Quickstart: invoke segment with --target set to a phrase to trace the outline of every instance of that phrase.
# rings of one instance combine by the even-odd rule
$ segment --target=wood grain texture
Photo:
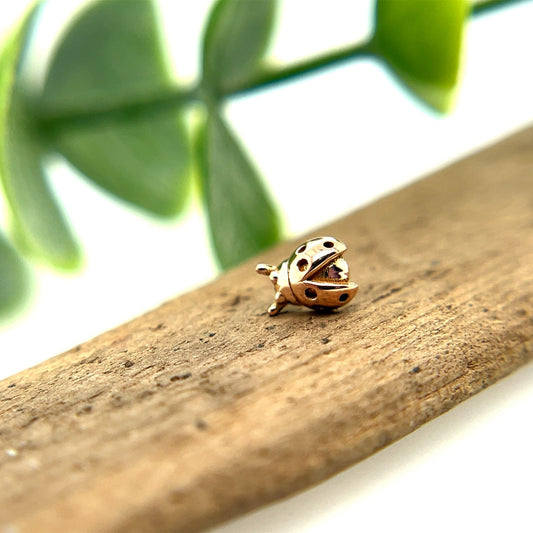
[[[352,277],[361,287],[356,300],[342,310],[326,316],[295,307],[272,319],[264,312],[274,296],[270,282],[254,273],[255,261],[276,262],[286,257],[296,243],[286,243],[231,271],[212,284],[174,300],[149,313],[68,352],[0,382],[0,524],[17,532],[78,532],[197,531],[318,482],[391,443],[512,371],[533,356],[533,132],[532,128],[421,181],[315,233],[334,235],[347,243]]]

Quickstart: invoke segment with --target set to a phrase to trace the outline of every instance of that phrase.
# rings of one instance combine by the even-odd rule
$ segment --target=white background
[[[454,115],[442,118],[419,106],[375,60],[355,61],[249,96],[235,99],[226,107],[229,120],[249,149],[284,213],[287,236],[294,236],[333,219],[533,121],[533,72],[530,64],[533,50],[533,2],[529,1],[472,19],[468,28],[463,82]],[[221,533],[253,532],[402,531],[533,531],[532,505],[533,453],[533,369],[530,365],[369,459],[313,489],[217,529]],[[36,276],[36,296],[24,314],[0,325],[0,379],[63,351],[215,276],[216,270],[207,244],[204,218],[196,200],[191,200],[188,213],[175,223],[164,223],[140,213],[102,194],[58,159],[50,162],[52,181],[86,250],[86,263],[82,273],[64,278],[42,268]],[[371,31],[372,2],[347,0],[284,0],[271,53],[272,57],[283,64],[364,39]],[[161,14],[175,75],[183,83],[193,82],[198,71],[198,37],[211,1],[161,1]],[[35,42],[38,50],[33,62],[41,76],[56,32],[83,2],[68,0],[50,0]],[[317,202],[315,191],[326,181],[345,193],[333,205],[321,200],[319,214],[310,220],[308,206]],[[0,36],[13,23],[29,2],[0,3]],[[193,279],[180,256],[184,242],[199,266]]]

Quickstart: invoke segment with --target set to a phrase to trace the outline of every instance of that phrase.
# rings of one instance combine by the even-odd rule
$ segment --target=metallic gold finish
[[[349,281],[349,266],[342,256],[347,249],[345,244],[332,237],[319,237],[305,242],[295,250],[289,258],[276,267],[268,264],[257,264],[256,272],[268,276],[274,285],[276,293],[274,303],[269,307],[268,312],[271,316],[275,316],[289,303],[296,305],[303,305],[317,310],[326,309],[334,309],[344,305],[354,298],[358,290],[358,284]]]

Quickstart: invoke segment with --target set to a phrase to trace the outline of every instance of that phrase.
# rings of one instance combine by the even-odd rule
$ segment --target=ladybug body
[[[275,287],[276,293],[275,300],[268,311],[271,316],[277,315],[288,303],[303,305],[315,309],[334,309],[342,306],[349,302],[357,294],[358,284],[349,281],[349,271],[348,264],[342,256],[346,250],[346,245],[333,237],[319,237],[305,242],[294,251],[289,258],[276,267],[264,264],[257,265],[256,272],[269,276]]]

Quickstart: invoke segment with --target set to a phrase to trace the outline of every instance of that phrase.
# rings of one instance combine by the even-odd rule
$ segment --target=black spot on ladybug
[[[304,271],[307,269],[308,265],[308,261],[305,259],[301,259],[297,262],[297,266],[299,270],[303,272]]]
[[[305,291],[305,296],[310,299],[313,300],[317,298],[317,293],[314,289],[310,288],[307,288]]]
[[[349,294],[348,293],[344,293],[340,295],[339,300],[339,301],[343,302],[347,300],[349,296]]]

